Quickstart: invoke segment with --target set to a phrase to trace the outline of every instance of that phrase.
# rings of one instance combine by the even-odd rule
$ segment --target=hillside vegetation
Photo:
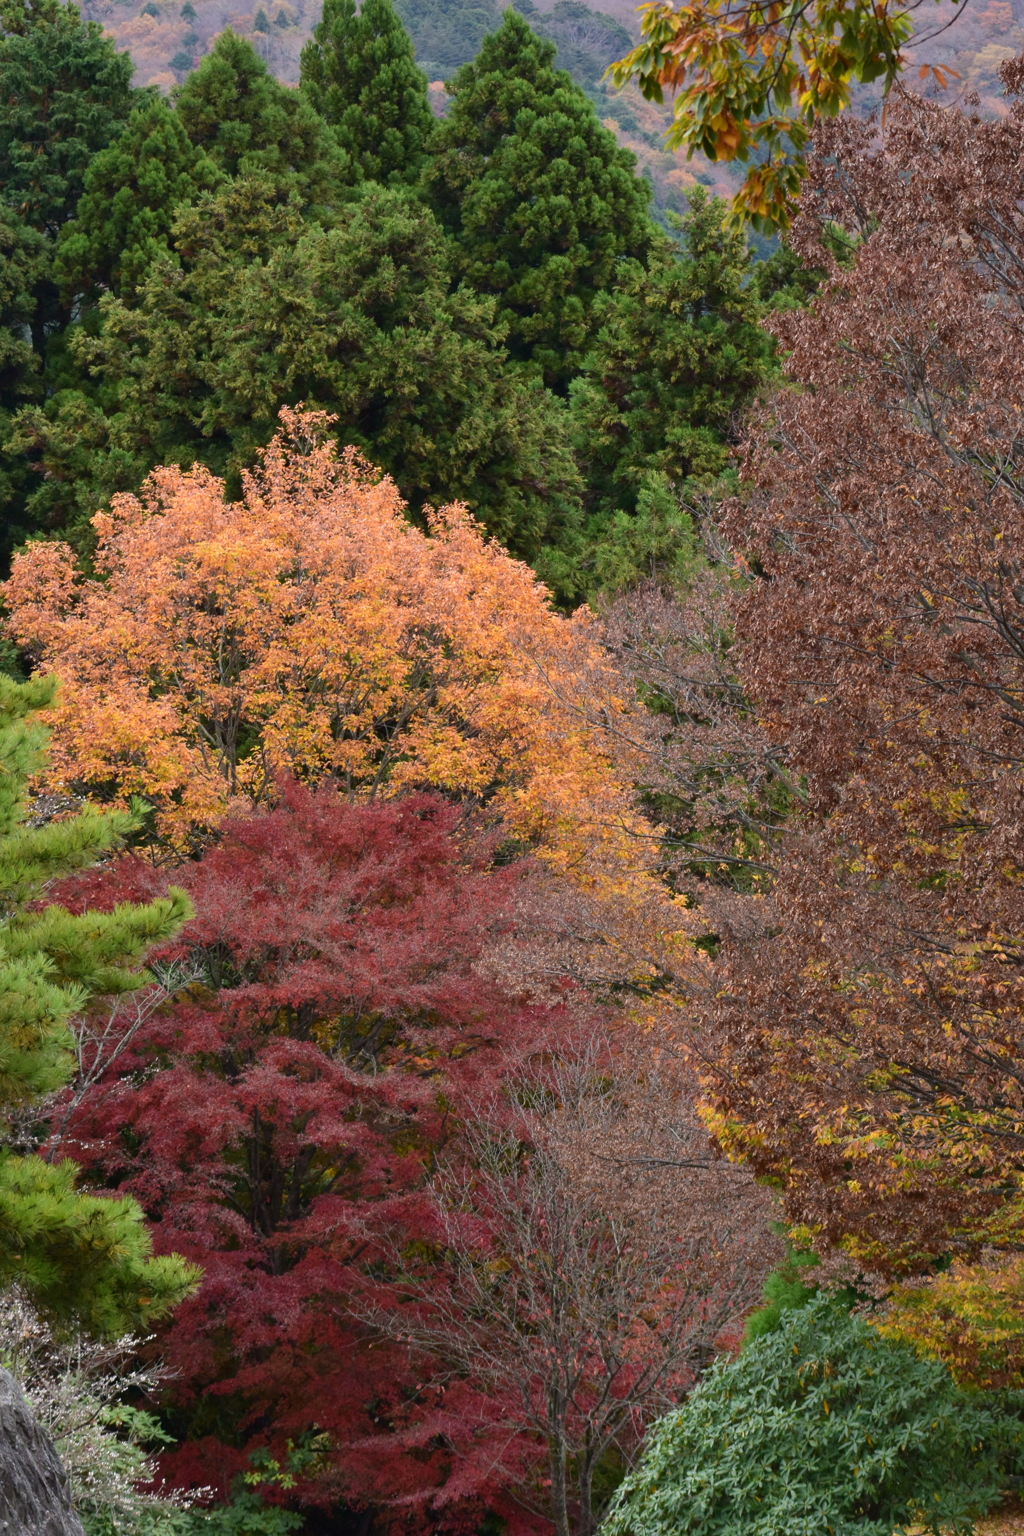
[[[328,0],[317,19],[277,4],[246,19],[146,6],[139,36],[187,25],[191,54],[147,84],[111,33],[62,0],[0,0],[0,1354],[55,1442],[88,1536],[959,1536],[969,1536],[1024,1477],[1024,829],[1019,732],[1024,724],[1024,54],[1001,60],[987,96],[958,103],[891,53],[906,24],[856,0],[842,48],[816,12],[785,42],[776,13],[746,12],[753,52],[710,37],[689,13],[649,11],[630,71],[654,97],[680,67],[657,27],[722,53],[704,105],[779,75],[769,119],[725,109],[701,140],[745,179],[731,204],[694,179],[672,209],[612,127],[641,95],[607,95],[599,71],[628,42],[621,19],[563,0],[547,12],[416,10],[412,0]],[[866,94],[890,81],[884,119],[816,109],[826,91]],[[445,100],[420,65],[448,54]]]

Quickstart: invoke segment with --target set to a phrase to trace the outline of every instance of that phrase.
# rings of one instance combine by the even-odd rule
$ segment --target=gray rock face
[[[8,1371],[0,1368],[0,1536],[84,1536],[84,1529],[70,1502],[67,1477],[51,1442],[30,1412],[14,1379]]]

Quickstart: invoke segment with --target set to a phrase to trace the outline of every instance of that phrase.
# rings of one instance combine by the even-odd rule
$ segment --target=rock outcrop
[[[71,1504],[67,1477],[51,1441],[32,1415],[12,1375],[0,1367],[0,1536],[84,1536],[84,1529]]]

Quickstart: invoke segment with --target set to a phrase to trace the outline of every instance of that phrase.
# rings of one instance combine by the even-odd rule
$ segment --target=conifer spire
[[[389,0],[365,0],[358,14],[353,0],[325,0],[323,16],[301,55],[301,86],[314,107],[335,129],[341,144],[358,168],[361,178],[388,184],[414,183],[419,177],[433,125],[425,75],[416,67],[412,42]]]
[[[333,135],[301,94],[278,83],[249,41],[228,30],[221,33],[211,51],[174,93],[178,115],[193,145],[200,147],[219,170],[230,176],[258,176],[274,178],[282,202],[294,189],[305,202],[333,204],[346,199],[341,189],[351,180],[351,170]]]
[[[539,366],[550,386],[563,387],[577,369],[592,334],[591,306],[595,294],[611,286],[621,256],[645,257],[656,235],[646,213],[650,189],[635,173],[635,159],[600,122],[589,100],[566,72],[554,68],[555,44],[535,34],[523,17],[508,9],[498,30],[485,40],[477,57],[455,73],[451,109],[436,127],[433,156],[425,176],[434,209],[459,246],[463,274],[476,291],[498,295],[501,318],[510,325],[510,352]]]

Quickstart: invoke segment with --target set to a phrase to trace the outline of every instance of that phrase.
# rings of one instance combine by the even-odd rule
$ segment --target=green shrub
[[[743,1336],[744,1347],[776,1330],[781,1324],[787,1312],[805,1306],[819,1293],[811,1272],[819,1265],[819,1259],[812,1251],[796,1250],[789,1253],[781,1265],[767,1276],[762,1293],[764,1304],[747,1318]]]
[[[971,1532],[971,1517],[988,1509],[998,1496],[1002,1458],[1019,1456],[1022,1425],[995,1399],[961,1392],[942,1365],[890,1344],[825,1294],[785,1316],[776,1330],[752,1343],[737,1359],[717,1365],[683,1405],[656,1425],[639,1466],[623,1481],[602,1536],[890,1536],[914,1523],[930,1532]]]

